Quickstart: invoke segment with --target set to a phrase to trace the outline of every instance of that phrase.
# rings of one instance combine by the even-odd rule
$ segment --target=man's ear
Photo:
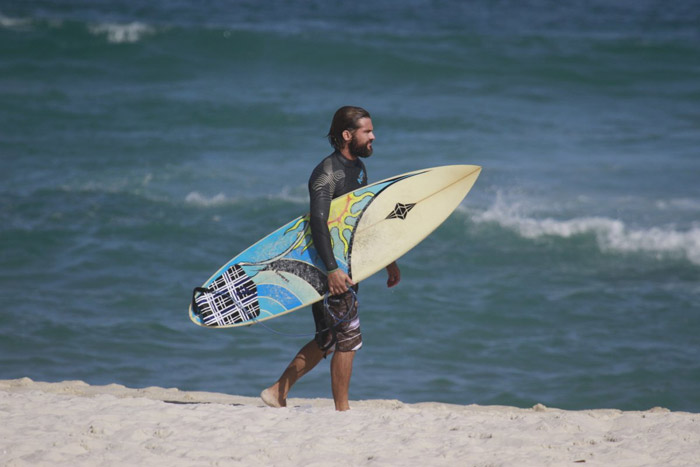
[[[344,130],[342,133],[343,138],[345,142],[348,142],[352,140],[352,133],[348,130]]]

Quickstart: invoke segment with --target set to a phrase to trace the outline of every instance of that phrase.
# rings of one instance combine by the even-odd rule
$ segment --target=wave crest
[[[280,192],[264,195],[253,195],[238,197],[231,197],[221,193],[211,196],[204,195],[197,191],[190,192],[185,198],[185,203],[206,207],[212,207],[224,205],[235,204],[241,202],[251,203],[260,202],[269,202],[267,201],[288,203],[308,207],[308,200],[304,186],[292,187],[284,186]]]
[[[560,220],[549,217],[540,219],[524,215],[519,204],[509,205],[499,198],[493,205],[483,212],[472,215],[471,220],[477,223],[494,223],[516,232],[524,238],[532,239],[548,236],[567,238],[579,235],[593,234],[601,251],[631,252],[641,252],[653,254],[658,257],[673,256],[682,256],[694,264],[700,265],[700,225],[693,224],[688,230],[680,231],[672,226],[641,228],[630,228],[622,220],[603,217],[583,217],[564,220]]]
[[[134,43],[138,42],[144,37],[155,33],[155,29],[148,25],[138,22],[134,22],[125,24],[108,23],[90,26],[89,30],[92,34],[100,36],[102,35],[106,36],[108,42],[116,44],[127,43]]]
[[[205,196],[198,192],[195,191],[190,193],[186,196],[185,201],[186,203],[201,206],[218,206],[226,204],[233,201],[228,198],[222,193],[220,193],[214,196],[210,197]]]
[[[27,18],[21,18],[9,17],[0,12],[0,28],[12,29],[17,30],[22,30],[26,29],[32,25],[32,20]]]

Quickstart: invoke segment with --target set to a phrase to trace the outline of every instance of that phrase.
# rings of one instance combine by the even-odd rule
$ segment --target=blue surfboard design
[[[294,219],[230,260],[200,287],[195,289],[190,309],[190,318],[196,324],[208,327],[229,327],[250,324],[272,318],[311,304],[321,299],[327,291],[327,272],[324,264],[313,245],[308,215]],[[332,201],[328,223],[335,258],[339,267],[351,276],[351,258],[354,230],[362,215],[375,197],[389,186],[408,177],[415,176],[418,172],[400,176],[360,188]]]

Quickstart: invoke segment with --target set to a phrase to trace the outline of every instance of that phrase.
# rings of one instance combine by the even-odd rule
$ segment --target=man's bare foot
[[[262,391],[260,395],[261,398],[265,404],[271,407],[277,408],[286,407],[286,400],[280,398],[278,392],[273,389],[273,386]]]

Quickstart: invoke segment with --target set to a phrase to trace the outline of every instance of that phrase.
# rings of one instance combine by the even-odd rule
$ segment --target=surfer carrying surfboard
[[[331,241],[329,212],[332,199],[367,185],[367,175],[363,159],[372,155],[372,144],[375,138],[370,113],[359,107],[345,106],[336,111],[327,137],[335,151],[315,167],[309,180],[310,208],[310,225],[314,245],[328,272],[328,288],[330,296],[325,300],[312,304],[312,310],[316,327],[315,337],[300,350],[277,381],[271,386],[262,391],[261,397],[266,404],[273,407],[285,407],[287,395],[292,386],[329,354],[334,353],[331,362],[331,385],[336,411],[349,410],[348,394],[355,352],[361,348],[362,342],[356,295],[358,287],[344,270],[338,267],[333,252],[334,246]],[[400,270],[394,261],[386,269],[388,273],[387,286],[392,287],[400,282]]]

